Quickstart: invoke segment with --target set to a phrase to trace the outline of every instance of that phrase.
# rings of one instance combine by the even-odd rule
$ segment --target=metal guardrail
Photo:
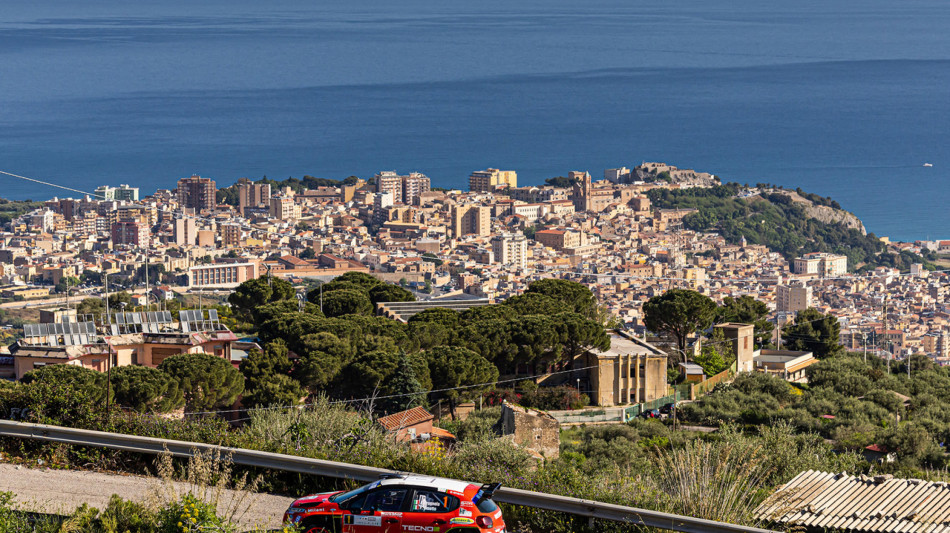
[[[167,452],[176,457],[191,457],[196,451],[205,452],[212,451],[230,455],[233,463],[247,466],[337,478],[371,481],[394,471],[360,465],[207,444],[102,432],[63,427],[0,420],[0,436],[96,447],[147,454],[158,454]],[[731,524],[600,502],[510,488],[501,488],[492,496],[497,502],[577,515],[592,519],[607,520],[690,533],[775,533],[769,530]]]

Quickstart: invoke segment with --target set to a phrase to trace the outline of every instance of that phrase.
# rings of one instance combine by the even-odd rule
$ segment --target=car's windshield
[[[327,500],[333,503],[337,503],[348,500],[352,498],[360,495],[372,488],[373,484],[371,484],[349,491],[332,496]]]

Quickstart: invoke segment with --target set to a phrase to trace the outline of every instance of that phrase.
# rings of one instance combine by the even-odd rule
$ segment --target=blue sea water
[[[119,0],[16,2],[0,5],[0,169],[89,191],[101,184],[132,183],[147,191],[173,187],[178,178],[197,173],[227,185],[240,177],[370,176],[382,169],[425,172],[440,186],[465,187],[469,171],[492,166],[517,170],[522,185],[580,169],[599,175],[604,168],[656,160],[709,172],[743,183],[771,182],[829,195],[863,219],[871,232],[903,240],[950,237],[950,31],[950,4],[944,0],[752,2],[748,0],[656,2],[621,0],[340,1],[239,0],[128,2]],[[41,199],[68,193],[0,176],[0,197]]]

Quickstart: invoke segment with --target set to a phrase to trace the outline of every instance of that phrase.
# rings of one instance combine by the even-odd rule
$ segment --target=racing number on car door
[[[421,489],[416,489],[413,494],[408,511],[403,515],[402,530],[417,532],[435,532],[447,530],[449,526],[471,524],[475,521],[466,521],[465,517],[461,517],[458,512],[460,501],[457,497],[440,491]]]
[[[343,520],[344,524],[343,533],[397,533],[401,531],[403,507],[408,492],[407,488],[388,488],[384,487],[367,494],[359,511],[353,509],[353,514],[344,515]]]

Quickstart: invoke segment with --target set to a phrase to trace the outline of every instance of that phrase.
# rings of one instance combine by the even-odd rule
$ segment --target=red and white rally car
[[[294,501],[284,515],[285,522],[296,524],[306,533],[391,533],[414,532],[452,533],[505,533],[506,529],[500,509],[490,498],[499,485],[480,485],[454,480],[414,475],[388,475],[377,481],[348,492],[331,492],[306,496]]]

